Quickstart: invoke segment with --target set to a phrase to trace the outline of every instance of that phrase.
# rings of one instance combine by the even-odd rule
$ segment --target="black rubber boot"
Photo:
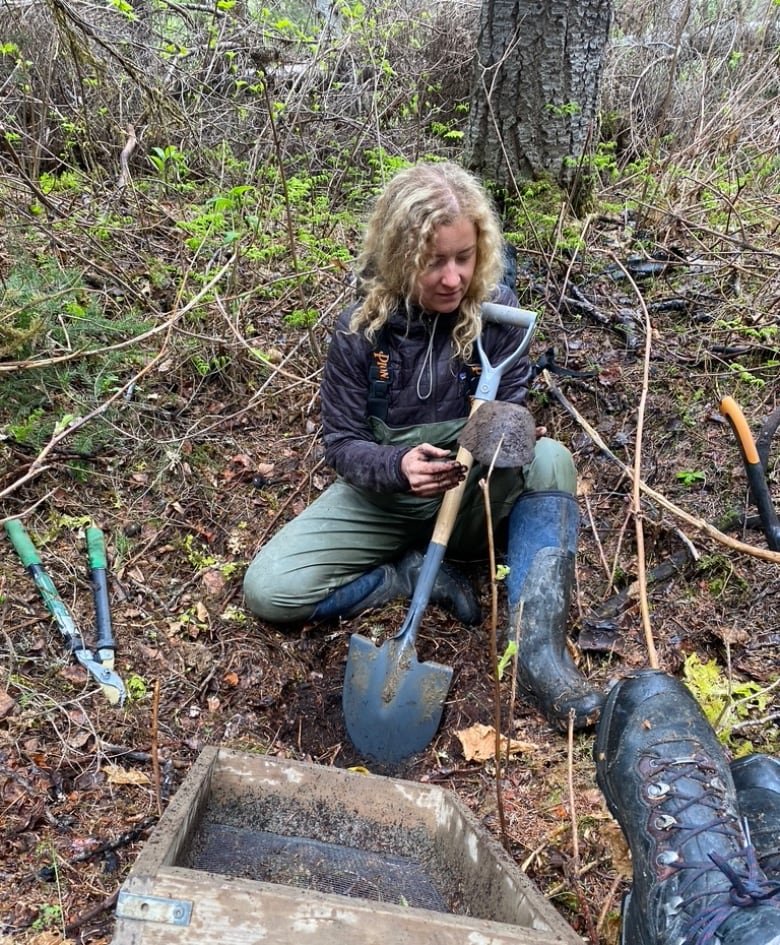
[[[740,812],[748,821],[751,842],[756,850],[760,866],[770,879],[780,882],[780,759],[764,754],[754,754],[732,761],[731,770],[736,788]]]
[[[597,721],[605,697],[584,678],[575,664],[567,647],[566,625],[574,576],[579,513],[576,498],[567,492],[528,492],[520,496],[509,515],[507,561],[509,570],[506,580],[509,606],[510,624],[508,634],[518,643],[518,681],[521,688],[539,707],[549,722],[564,730],[568,727],[570,709],[574,711],[574,727],[581,730]]]
[[[337,617],[348,619],[364,611],[378,608],[391,601],[400,598],[411,599],[424,558],[419,551],[413,550],[406,553],[398,562],[381,565],[335,591],[317,605],[310,619],[319,620]],[[481,618],[481,610],[469,581],[451,565],[442,562],[431,592],[430,602],[449,611],[461,622],[467,625],[477,624]]]
[[[688,689],[676,679],[658,671],[644,671],[619,681],[608,695],[599,724],[594,751],[598,783],[629,844],[633,863],[633,887],[623,903],[621,945],[780,945],[780,886],[769,881],[758,865],[756,854],[743,828],[729,764],[711,726]]]

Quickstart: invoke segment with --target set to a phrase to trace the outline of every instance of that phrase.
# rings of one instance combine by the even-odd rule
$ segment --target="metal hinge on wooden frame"
[[[193,905],[191,901],[139,895],[127,892],[120,892],[117,900],[116,911],[116,918],[139,920],[178,926],[186,926],[190,923]]]

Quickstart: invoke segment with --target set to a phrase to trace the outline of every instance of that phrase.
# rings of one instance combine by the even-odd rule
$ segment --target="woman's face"
[[[477,259],[477,232],[474,223],[465,217],[459,217],[452,224],[440,226],[434,236],[431,255],[425,268],[417,280],[417,301],[426,312],[447,314],[456,312],[467,291],[475,271]]]

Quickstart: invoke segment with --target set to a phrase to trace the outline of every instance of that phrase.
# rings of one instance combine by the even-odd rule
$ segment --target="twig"
[[[585,623],[595,623],[617,617],[629,603],[633,601],[638,595],[639,587],[637,582],[633,582],[609,598],[600,605],[585,619]],[[684,549],[674,554],[646,574],[646,586],[652,586],[675,576],[683,572],[687,565],[694,561],[687,542]]]
[[[780,553],[754,546],[734,539],[720,531],[709,523],[685,511],[640,480],[639,485],[642,492],[675,516],[719,543],[736,551],[774,563],[780,564]],[[628,476],[633,478],[633,471],[610,450],[596,430],[588,423],[554,383],[548,371],[544,370],[542,376],[552,394],[580,425],[602,452],[616,463]]]
[[[587,929],[589,939],[592,945],[597,945],[597,938],[587,900],[583,894],[580,882],[580,857],[573,771],[574,765],[574,731],[575,711],[572,707],[569,711],[568,720],[568,730],[567,773],[569,805],[572,833],[572,855],[570,875],[570,879],[574,892],[577,897]]]
[[[118,889],[96,906],[81,914],[70,922],[65,924],[65,931],[66,935],[70,936],[88,922],[105,912],[109,911],[114,908],[119,894],[119,889]]]
[[[631,516],[631,509],[624,517],[617,539],[609,581],[607,592],[613,589],[619,566],[619,561],[625,535]]]
[[[640,400],[637,410],[637,419],[632,486],[632,508],[634,515],[637,550],[637,579],[640,609],[649,665],[653,669],[659,669],[659,662],[651,627],[646,579],[646,562],[640,488],[644,420],[649,384],[650,359],[652,340],[652,326],[649,313],[643,297],[634,279],[614,253],[609,253],[614,262],[622,271],[632,287],[641,307],[645,321],[645,346],[643,362],[642,385]]]
[[[586,494],[585,496],[585,504],[592,533],[596,542],[598,553],[607,578],[610,582],[610,589],[612,585],[613,576],[606,558],[603,547],[595,522],[589,498]]]
[[[512,668],[510,694],[508,709],[508,714],[510,726],[510,738],[512,733],[512,723],[517,694],[518,664],[519,647],[517,644],[522,623],[524,605],[524,601],[521,600],[518,607],[516,616],[510,615],[510,621],[508,640],[515,643],[514,650],[512,654]]]
[[[313,383],[312,378],[303,378],[284,369],[270,360],[260,351],[247,342],[230,319],[229,315],[219,294],[215,292],[215,302],[228,327],[241,347],[257,360],[277,374],[294,382],[302,384]]]
[[[575,868],[575,872],[579,865],[579,847],[574,785],[573,772],[573,740],[575,712],[573,708],[569,710],[568,722],[567,759],[567,773],[570,813],[572,828],[572,851]]]
[[[161,782],[158,743],[158,723],[160,692],[160,683],[159,678],[156,678],[154,687],[152,705],[151,730],[151,741],[150,750],[152,765],[153,778],[158,815],[162,814]]]
[[[769,714],[758,719],[754,719],[744,720],[732,726],[732,731],[737,731],[753,727],[766,725],[768,723],[780,719],[780,711]]]
[[[612,902],[616,894],[619,887],[623,881],[623,877],[618,873],[611,885],[597,920],[595,928],[596,934],[599,935],[608,916],[611,908]]]
[[[120,163],[121,171],[117,183],[117,189],[121,190],[131,181],[131,177],[129,167],[129,159],[136,147],[137,143],[137,139],[135,129],[132,124],[128,124],[127,129],[128,138],[120,154]]]
[[[68,866],[97,859],[107,853],[113,852],[134,843],[147,830],[157,822],[158,816],[149,816],[138,824],[113,839],[104,841],[95,846],[64,861],[64,865]],[[56,869],[52,866],[46,866],[39,870],[37,875],[42,881],[50,882],[55,879]]]
[[[54,490],[51,490],[21,512],[4,518],[0,518],[0,526],[12,518],[25,518],[38,507],[49,499],[54,494]],[[27,475],[23,479],[17,480],[16,485],[20,485],[24,481],[26,481]],[[47,465],[39,472],[49,468]]]
[[[501,714],[501,681],[498,668],[497,637],[498,603],[495,552],[489,489],[492,472],[503,442],[503,435],[497,445],[485,478],[479,480],[479,484],[484,500],[489,559],[491,594],[491,616],[489,640],[490,663],[494,684],[494,703],[493,707],[495,739],[496,791],[497,810],[502,843],[505,849],[509,850],[509,840],[506,823],[502,787]],[[507,737],[507,760],[509,756],[511,733]]]
[[[215,287],[237,258],[235,252],[230,258],[217,272],[197,293],[194,297],[181,308],[176,307],[165,322],[152,328],[145,332],[115,344],[95,349],[86,349],[44,359],[6,362],[0,363],[0,374],[13,372],[18,370],[45,367],[62,364],[80,358],[85,358],[117,351],[130,346],[136,345],[156,335],[169,332],[178,321],[201,301]]]

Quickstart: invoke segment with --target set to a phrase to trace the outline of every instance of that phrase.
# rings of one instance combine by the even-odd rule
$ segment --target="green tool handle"
[[[26,530],[20,520],[16,519],[9,519],[5,524],[5,530],[20,558],[24,567],[28,568],[33,565],[41,565],[41,560]]]
[[[95,570],[107,570],[107,557],[104,538],[102,530],[96,527],[88,527],[86,530],[86,537],[88,557],[90,571]]]
[[[99,650],[116,649],[111,620],[107,581],[107,557],[103,533],[98,527],[87,527],[86,536],[90,578],[94,603],[97,634],[96,648]]]
[[[54,619],[61,633],[74,653],[85,649],[84,641],[71,615],[46,571],[44,569],[37,551],[21,521],[17,519],[10,519],[5,524],[5,530],[25,568],[33,579],[40,593],[46,608]]]

